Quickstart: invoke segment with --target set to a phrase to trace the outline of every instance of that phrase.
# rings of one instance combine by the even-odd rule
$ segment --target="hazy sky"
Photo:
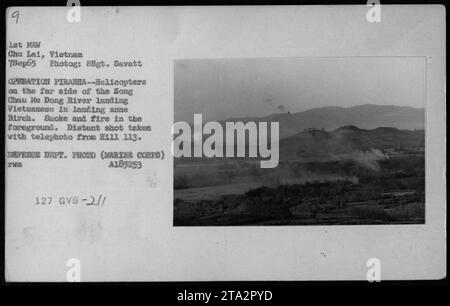
[[[193,113],[202,113],[205,121],[242,117],[260,117],[284,111],[297,112],[323,106],[338,106],[347,107],[364,104],[373,104],[424,107],[424,59],[417,57],[348,57],[346,58],[290,58],[268,59],[220,59],[180,60],[175,61],[175,78],[174,109],[176,121],[193,121]]]

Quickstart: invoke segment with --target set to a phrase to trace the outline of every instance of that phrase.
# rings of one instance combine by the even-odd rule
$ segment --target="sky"
[[[193,122],[193,113],[202,113],[204,121],[223,120],[231,118],[254,117],[263,117],[274,113],[287,112],[295,113],[318,107],[333,106],[349,107],[357,105],[370,104],[408,106],[419,108],[424,107],[424,57],[342,57],[340,58],[266,58],[244,59],[202,59],[176,60],[174,70],[175,75],[174,94],[174,121]]]

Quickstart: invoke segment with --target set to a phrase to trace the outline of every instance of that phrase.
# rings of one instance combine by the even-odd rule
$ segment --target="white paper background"
[[[144,68],[132,70],[131,75],[103,70],[74,70],[50,69],[30,72],[27,76],[68,77],[84,76],[113,77],[129,77],[148,80],[147,90],[137,89],[130,105],[130,113],[140,113],[154,128],[141,144],[133,145],[134,150],[170,150],[173,115],[173,59],[191,58],[315,57],[334,56],[424,56],[427,62],[426,77],[427,95],[426,108],[426,225],[231,227],[172,227],[173,165],[169,157],[162,162],[148,161],[140,172],[106,168],[104,161],[26,161],[26,168],[7,169],[6,192],[6,278],[10,281],[66,281],[66,260],[73,257],[81,259],[81,281],[252,280],[341,280],[366,279],[366,261],[373,257],[381,259],[381,279],[436,279],[446,276],[445,255],[445,80],[445,11],[443,6],[383,6],[381,23],[370,23],[366,21],[367,6],[262,7],[136,7],[103,8],[81,7],[81,23],[67,23],[66,8],[9,8],[7,17],[13,10],[20,10],[20,22],[7,18],[7,41],[42,40],[43,50],[83,51],[86,59],[142,59]],[[39,208],[32,205],[36,195],[71,195],[103,192],[109,201],[102,210],[64,207]],[[128,150],[129,145],[109,144],[98,146],[88,143],[82,148],[75,142],[64,146],[65,151],[97,149]],[[34,145],[7,144],[7,150],[36,148]],[[24,72],[15,68],[7,70],[7,78]],[[149,176],[157,179],[156,189],[149,186]],[[52,143],[40,149],[58,149],[58,144]]]

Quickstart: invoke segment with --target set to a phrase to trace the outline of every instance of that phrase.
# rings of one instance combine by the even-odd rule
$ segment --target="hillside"
[[[394,127],[403,130],[407,130],[424,129],[424,119],[425,113],[423,108],[402,107],[389,105],[379,105],[367,104],[347,108],[339,107],[330,107],[316,108],[302,112],[296,113],[281,113],[259,118],[233,118],[226,121],[241,121],[246,122],[250,121],[261,122],[266,122],[275,121],[280,123],[280,138],[285,138],[296,134],[307,128],[322,128],[328,131],[334,130],[340,127],[353,125],[363,129],[374,129],[380,127]]]
[[[371,130],[361,129],[355,126],[344,126],[330,132],[318,130],[317,131],[301,132],[280,141],[280,154],[282,160],[295,160],[301,158],[330,158],[334,156],[353,153],[378,150],[383,151],[391,149],[396,150],[412,150],[418,148],[423,148],[425,139],[423,130],[409,131],[411,130],[400,130],[396,128],[379,127]]]

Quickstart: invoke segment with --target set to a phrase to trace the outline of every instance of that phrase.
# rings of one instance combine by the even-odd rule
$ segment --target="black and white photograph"
[[[343,225],[366,224],[423,224],[425,220],[425,93],[424,78],[426,59],[421,57],[341,57],[337,58],[287,58],[175,60],[174,120],[189,122],[194,132],[194,114],[201,114],[202,121],[215,121],[221,124],[206,135],[180,142],[181,147],[208,146],[213,147],[213,154],[195,157],[186,154],[174,160],[174,226],[268,225]],[[272,122],[278,123],[276,143],[264,140],[269,144],[271,155],[277,155],[276,160],[270,168],[260,168],[260,154],[251,155],[251,151],[258,152],[261,139],[252,140],[263,127],[261,122],[270,127]],[[227,135],[240,133],[244,139],[240,143]],[[188,132],[181,129],[179,138]],[[243,153],[236,158],[239,149]],[[270,136],[271,132],[263,131]]]
[[[309,300],[302,295],[314,286],[320,289],[314,298],[329,295],[328,288],[398,286],[445,283],[447,278],[446,53],[446,7],[439,3],[401,4],[376,1],[284,4],[256,3],[158,3],[153,5],[115,1],[52,1],[31,3],[7,0],[3,7],[4,59],[4,193],[2,241],[4,260],[2,285],[6,287],[51,286],[105,286],[113,288],[141,286],[150,289],[146,303],[155,304],[153,297],[162,296],[164,302],[184,304],[273,303],[290,296],[297,304]],[[354,299],[341,291],[338,296]]]

